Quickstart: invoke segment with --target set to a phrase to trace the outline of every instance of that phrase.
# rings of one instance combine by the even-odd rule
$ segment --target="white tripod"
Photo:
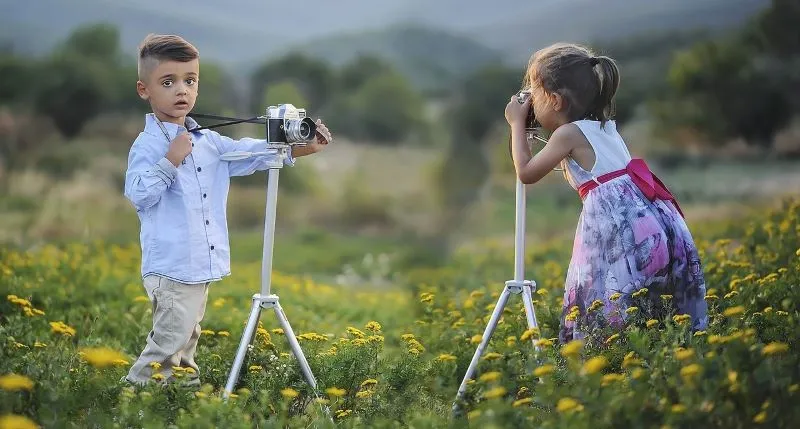
[[[299,363],[306,380],[315,392],[317,388],[316,381],[294,333],[279,303],[279,296],[270,293],[276,215],[279,172],[283,165],[283,161],[288,155],[289,144],[269,144],[269,149],[277,149],[279,156],[278,160],[268,168],[266,206],[262,268],[261,275],[262,279],[261,292],[253,295],[250,314],[245,328],[225,387],[224,398],[228,398],[236,383],[248,348],[252,341],[260,317],[261,309],[273,309],[295,356]],[[228,161],[239,160],[262,155],[274,156],[274,153],[230,152],[221,156],[221,160]]]
[[[532,292],[537,285],[533,280],[524,280],[525,221],[526,205],[526,197],[524,184],[517,177],[516,182],[515,249],[514,280],[507,281],[485,329],[480,343],[475,352],[460,386],[453,407],[453,413],[459,410],[458,403],[466,391],[468,381],[473,378],[478,362],[492,335],[509,298],[510,294],[521,294],[524,305],[529,330],[538,327],[532,301]],[[534,339],[532,339],[535,351],[539,353],[539,347]]]

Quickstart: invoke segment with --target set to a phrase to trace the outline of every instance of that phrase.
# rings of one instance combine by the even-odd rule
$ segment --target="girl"
[[[518,178],[525,184],[534,184],[560,163],[567,181],[580,195],[584,205],[578,221],[571,261],[567,272],[559,338],[562,343],[584,338],[597,328],[622,329],[625,319],[639,311],[653,312],[647,317],[663,317],[670,312],[686,315],[675,319],[689,321],[692,329],[703,330],[707,324],[704,277],[698,253],[677,202],[641,159],[633,159],[610,117],[615,93],[619,85],[619,72],[615,61],[605,56],[596,56],[587,48],[579,45],[558,43],[536,52],[531,58],[525,78],[531,96],[523,100],[514,95],[506,107],[505,115],[512,132],[512,157]],[[526,121],[530,107],[541,128],[552,133],[548,143],[533,157],[526,140]]]

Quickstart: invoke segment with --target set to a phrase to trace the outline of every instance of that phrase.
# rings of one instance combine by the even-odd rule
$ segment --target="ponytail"
[[[588,113],[603,124],[611,118],[614,113],[614,97],[620,84],[620,76],[618,66],[614,60],[606,56],[591,57],[591,64],[595,67],[599,67],[595,74],[598,76],[599,90],[592,107]]]

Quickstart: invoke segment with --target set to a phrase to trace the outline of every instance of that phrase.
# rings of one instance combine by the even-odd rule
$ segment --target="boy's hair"
[[[187,62],[199,58],[199,52],[193,45],[181,37],[176,35],[164,35],[148,34],[141,43],[138,50],[138,63],[137,68],[139,80],[144,80],[161,61],[170,60],[174,61]]]
[[[526,83],[532,88],[540,84],[547,93],[559,93],[567,102],[567,114],[568,120],[590,119],[599,121],[603,124],[612,117],[614,108],[614,98],[620,82],[620,76],[616,61],[606,56],[597,56],[587,47],[575,44],[556,43],[538,51],[531,57],[525,79]]]

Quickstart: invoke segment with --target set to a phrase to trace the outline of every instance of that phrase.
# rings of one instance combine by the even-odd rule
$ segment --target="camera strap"
[[[265,120],[259,116],[245,119],[215,115],[193,113],[193,114],[188,115],[192,117],[226,121],[221,123],[205,126],[200,126],[187,130],[190,132],[198,131],[204,129],[209,129],[242,123],[253,123],[264,124]]]

